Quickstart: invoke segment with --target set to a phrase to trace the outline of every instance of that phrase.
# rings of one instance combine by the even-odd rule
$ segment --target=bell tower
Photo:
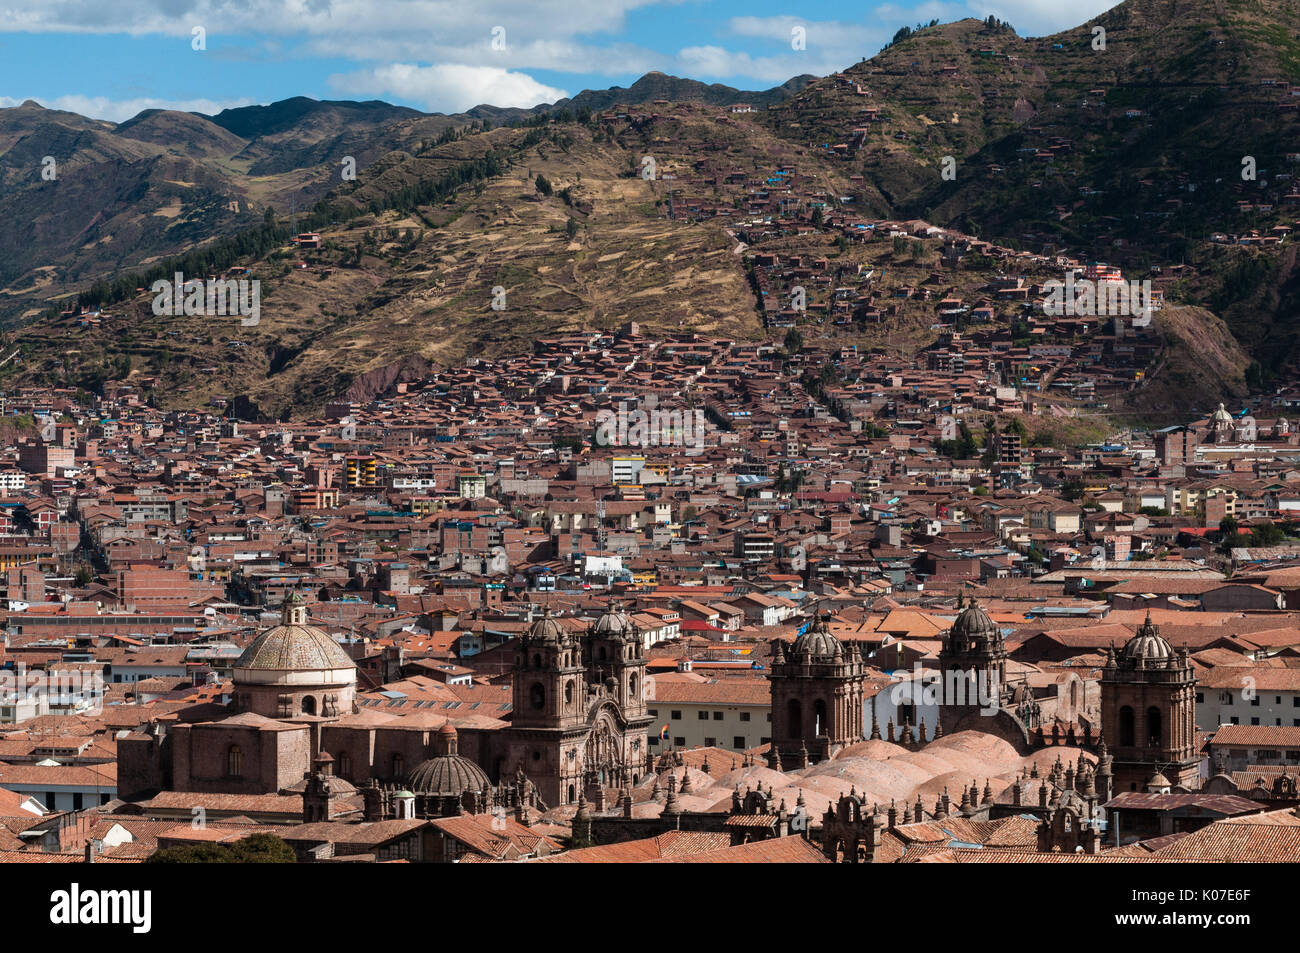
[[[587,676],[592,683],[603,686],[616,700],[625,718],[632,722],[643,718],[649,723],[645,702],[645,678],[646,662],[641,635],[635,624],[617,601],[613,601],[606,612],[600,616],[590,631],[587,643]]]
[[[513,682],[512,725],[517,728],[562,728],[575,726],[584,722],[585,671],[579,642],[547,611],[520,639]]]
[[[845,647],[829,630],[830,612],[825,612],[787,649],[781,639],[773,640],[770,678],[772,731],[769,763],[774,766],[779,762],[785,768],[801,766],[805,756],[814,761],[827,760],[838,750],[863,739],[865,666],[855,643]]]
[[[944,677],[944,704],[949,706],[990,707],[999,706],[1006,691],[1007,652],[1001,631],[975,599],[967,606],[959,595],[957,617],[952,627],[944,634],[939,660]],[[956,690],[959,684],[963,690]]]
[[[1114,792],[1145,791],[1148,779],[1159,773],[1167,778],[1171,787],[1198,789],[1201,757],[1196,744],[1195,711],[1196,676],[1186,646],[1175,651],[1162,636],[1148,614],[1146,620],[1118,654],[1111,646],[1100,679],[1103,739],[1112,746]]]
[[[553,806],[575,803],[582,787],[582,753],[587,733],[586,671],[580,642],[548,611],[520,637],[513,676],[513,707],[510,727],[498,732],[496,755],[489,776],[499,782],[521,774],[535,785],[544,803]]]

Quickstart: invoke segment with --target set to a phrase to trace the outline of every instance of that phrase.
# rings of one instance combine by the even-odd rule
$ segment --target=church
[[[1196,676],[1187,648],[1173,649],[1149,616],[1122,648],[1109,650],[1100,677],[1101,721],[1094,736],[1092,722],[1080,717],[1077,735],[1072,722],[1064,738],[1044,731],[1044,707],[1021,686],[1008,684],[1007,652],[1002,631],[978,603],[958,601],[958,616],[943,634],[938,662],[943,685],[938,718],[928,734],[926,723],[889,725],[885,738],[873,718],[870,735],[866,736],[863,687],[866,665],[856,645],[846,646],[829,631],[829,613],[825,613],[790,646],[776,639],[772,645],[772,743],[767,757],[770,768],[788,770],[835,758],[841,751],[865,740],[881,739],[915,749],[946,733],[973,731],[999,736],[1023,753],[1063,742],[1096,750],[1106,763],[1106,781],[1116,792],[1166,790],[1185,793],[1200,788],[1201,760],[1195,729]]]
[[[543,811],[630,784],[649,769],[644,644],[628,614],[616,602],[585,632],[575,636],[548,614],[537,620],[519,641],[513,680],[513,718],[506,727],[452,727],[407,717],[383,718],[356,705],[357,665],[328,633],[308,623],[306,606],[295,593],[284,602],[280,624],[258,635],[234,664],[232,698],[228,706],[199,705],[152,720],[119,741],[119,789],[123,797],[137,800],[161,790],[250,794],[301,794],[326,763],[335,793],[347,787],[398,801],[414,796],[423,808],[441,813],[488,810],[496,803],[525,799]]]

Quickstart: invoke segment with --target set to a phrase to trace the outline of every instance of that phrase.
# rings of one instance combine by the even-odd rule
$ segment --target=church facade
[[[256,794],[301,792],[326,755],[332,776],[360,788],[373,786],[408,793],[426,803],[472,810],[489,804],[508,787],[515,801],[522,790],[541,808],[575,803],[585,795],[632,784],[649,768],[644,645],[631,619],[616,603],[585,632],[574,635],[548,615],[536,621],[520,640],[513,680],[513,715],[508,728],[465,728],[450,735],[442,727],[399,718],[378,722],[356,706],[356,665],[327,633],[306,623],[306,609],[295,596],[285,603],[280,624],[256,637],[234,665],[233,703],[214,717],[206,705],[178,715],[174,723],[158,721],[119,742],[119,790],[128,799],[163,790]]]

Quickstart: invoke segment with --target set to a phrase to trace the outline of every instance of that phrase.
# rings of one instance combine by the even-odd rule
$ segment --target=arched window
[[[798,699],[790,699],[787,705],[787,720],[788,734],[792,737],[801,737],[803,733],[802,728],[802,713],[801,704]]]
[[[574,802],[576,796],[575,791],[574,785],[570,784],[567,790],[568,799],[568,803]]]
[[[1156,707],[1150,707],[1147,711],[1147,723],[1148,745],[1155,747],[1161,746],[1162,741],[1162,713],[1160,709]]]
[[[241,751],[239,745],[232,745],[228,748],[227,759],[227,776],[233,778],[241,777],[242,773],[241,770],[242,766]]]
[[[601,646],[599,650],[599,659],[604,662],[607,658],[607,650],[605,646]]]
[[[1132,746],[1135,742],[1135,725],[1133,709],[1129,706],[1122,706],[1119,712],[1119,745],[1124,746]]]
[[[1070,704],[1072,709],[1077,709],[1078,703],[1079,684],[1078,680],[1072,680],[1070,684]]]
[[[404,757],[400,754],[394,754],[392,757],[392,777],[397,778],[404,776]]]
[[[573,700],[573,682],[568,680],[565,684],[565,701],[566,705],[571,705]]]
[[[305,715],[316,715],[316,701],[313,695],[305,695],[302,700],[302,713]]]
[[[530,693],[530,703],[533,709],[540,710],[545,707],[545,688],[540,682],[536,682],[531,686]]]
[[[827,722],[827,707],[824,699],[816,699],[814,705],[814,715],[815,717],[814,730],[815,735],[819,736],[830,733]]]
[[[631,674],[629,677],[628,686],[629,698],[635,699],[638,686],[638,682],[636,674]]]

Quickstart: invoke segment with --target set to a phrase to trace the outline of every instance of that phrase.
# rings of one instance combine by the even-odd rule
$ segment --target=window
[[[1239,724],[1239,720],[1238,716],[1230,716],[1230,723],[1234,725]]]
[[[702,710],[697,713],[697,720],[708,720],[709,717],[708,712]]]
[[[338,769],[340,777],[347,779],[351,778],[352,768],[351,757],[346,751],[340,754],[338,761]]]
[[[716,747],[716,737],[706,737],[704,740],[704,747]]]
[[[1252,717],[1250,724],[1253,726],[1257,726],[1261,723],[1259,717]]]
[[[530,703],[533,709],[538,710],[545,708],[545,687],[539,682],[532,684],[530,691]]]
[[[724,713],[720,711],[714,711],[712,716],[714,721],[724,720]]]
[[[1133,708],[1124,705],[1119,711],[1119,745],[1124,746],[1132,746],[1135,742],[1135,722]]]
[[[237,778],[242,776],[241,767],[241,751],[239,745],[232,745],[228,748],[227,759],[227,777]]]
[[[392,776],[395,778],[402,777],[404,773],[404,757],[400,754],[394,754],[392,757]]]
[[[678,747],[685,747],[686,742],[684,737],[674,737],[674,745]]]
[[[1160,745],[1162,740],[1162,713],[1160,709],[1154,706],[1147,709],[1147,728],[1148,744],[1153,747]]]
[[[750,722],[751,713],[746,711],[740,713],[740,722]]]
[[[648,709],[647,712],[650,717],[657,717],[657,709]]]
[[[745,742],[745,738],[742,736],[733,736],[733,749],[742,750],[746,747]]]
[[[1196,703],[1204,703],[1204,692],[1196,692]]]
[[[672,710],[670,716],[671,720],[681,720],[681,710]]]
[[[1250,705],[1257,708],[1260,704],[1260,699],[1258,695],[1257,695],[1250,700]]]

